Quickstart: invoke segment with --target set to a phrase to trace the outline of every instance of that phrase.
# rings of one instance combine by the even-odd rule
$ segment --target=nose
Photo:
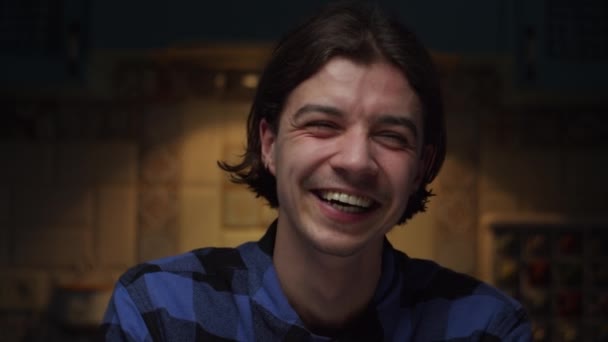
[[[336,172],[344,177],[353,181],[368,181],[378,174],[378,165],[374,156],[370,140],[364,132],[349,132],[342,135],[340,140],[336,142],[336,152],[330,160],[331,166]]]

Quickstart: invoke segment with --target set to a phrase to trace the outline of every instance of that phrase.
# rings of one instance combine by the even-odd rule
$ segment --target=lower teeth
[[[359,213],[364,211],[365,209],[360,207],[352,206],[347,206],[335,203],[331,203],[332,206],[337,209],[348,213]]]

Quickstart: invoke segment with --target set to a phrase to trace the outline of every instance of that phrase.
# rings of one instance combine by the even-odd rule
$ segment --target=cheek
[[[395,189],[408,189],[408,193],[412,192],[415,185],[418,173],[418,164],[414,159],[409,157],[401,158],[394,157],[392,158],[386,158],[380,162],[382,163],[386,178]]]
[[[277,158],[283,158],[286,167],[288,163],[292,168],[296,168],[301,171],[305,171],[304,169],[313,168],[332,154],[332,151],[335,147],[335,143],[333,143],[329,140],[320,140],[308,137],[301,137],[283,142],[280,148],[281,151]]]

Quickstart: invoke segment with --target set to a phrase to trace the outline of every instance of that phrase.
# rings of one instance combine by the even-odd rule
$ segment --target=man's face
[[[260,124],[263,160],[277,181],[279,229],[286,229],[302,243],[324,253],[343,256],[352,255],[371,247],[375,249],[381,246],[384,235],[393,227],[405,210],[409,196],[418,188],[421,174],[422,124],[419,100],[400,70],[387,63],[380,62],[369,65],[357,64],[345,58],[335,57],[315,74],[295,88],[288,98],[281,114],[277,134],[273,133],[265,121]]]

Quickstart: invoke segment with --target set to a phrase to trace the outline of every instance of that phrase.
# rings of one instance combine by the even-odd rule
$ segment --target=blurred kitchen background
[[[246,119],[257,80],[275,40],[326,1],[236,1],[0,0],[0,216],[0,341],[88,341],[103,312],[114,282],[126,268],[140,262],[205,246],[230,246],[259,238],[275,214],[245,188],[231,184],[216,165],[216,160],[235,160],[243,152]],[[434,259],[443,265],[487,280],[523,301],[535,321],[535,341],[608,341],[608,2],[601,0],[471,0],[465,1],[377,0],[410,26],[431,50],[441,74],[448,126],[448,154],[442,172],[431,188],[439,195],[431,200],[428,211],[388,234],[391,241],[411,256]]]

